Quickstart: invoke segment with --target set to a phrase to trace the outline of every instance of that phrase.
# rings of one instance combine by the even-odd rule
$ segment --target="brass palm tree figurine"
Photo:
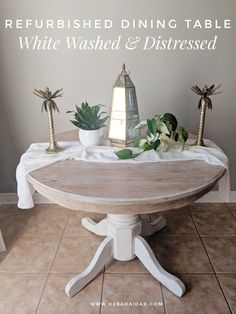
[[[198,109],[201,110],[200,116],[200,120],[198,134],[197,140],[195,144],[195,145],[200,146],[205,146],[203,139],[204,128],[205,122],[205,118],[206,110],[207,108],[212,110],[212,102],[210,96],[221,93],[223,92],[216,92],[217,89],[221,87],[221,83],[219,86],[215,87],[215,85],[212,85],[209,87],[206,85],[201,89],[196,85],[191,88],[195,93],[201,96],[198,103]]]
[[[45,87],[45,91],[41,90],[34,89],[34,94],[39,97],[45,100],[42,102],[41,112],[46,111],[48,114],[49,129],[50,137],[50,142],[49,146],[46,150],[46,153],[56,153],[62,150],[62,149],[57,143],[55,137],[54,125],[53,116],[53,111],[55,111],[59,112],[59,110],[54,100],[55,99],[59,97],[62,97],[62,92],[61,94],[62,89],[58,90],[57,89],[54,93],[50,91],[48,87]]]

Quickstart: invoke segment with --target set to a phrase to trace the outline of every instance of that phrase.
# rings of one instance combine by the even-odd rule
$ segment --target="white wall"
[[[112,86],[121,69],[121,65],[124,61],[131,73],[131,77],[136,86],[141,118],[168,111],[176,114],[180,123],[193,133],[197,131],[199,112],[195,110],[198,98],[190,89],[193,84],[216,83],[223,83],[224,93],[213,97],[213,111],[207,113],[206,130],[205,135],[213,140],[223,148],[230,158],[231,166],[232,189],[236,190],[236,162],[235,158],[236,148],[235,142],[236,128],[235,118],[236,56],[235,30],[236,10],[236,1],[230,0],[172,0],[121,0],[117,1],[105,0],[101,1],[63,0],[40,1],[20,0],[0,0],[0,96],[1,100],[0,133],[0,167],[1,173],[0,192],[10,192],[15,190],[14,170],[20,156],[31,142],[36,142],[47,136],[47,116],[40,114],[41,103],[32,92],[34,88],[42,88],[46,85],[53,89],[64,87],[64,98],[58,101],[61,113],[55,116],[57,132],[73,128],[65,112],[85,100],[93,104],[100,103],[111,105]],[[108,31],[81,31],[80,35],[91,37],[101,34],[107,38],[119,35],[144,35],[183,38],[212,38],[216,33],[219,37],[216,50],[207,52],[155,51],[128,51],[124,49],[117,51],[70,51],[63,49],[54,52],[40,51],[20,51],[17,39],[19,35],[46,35],[45,31],[5,31],[2,24],[5,18],[57,19],[88,18],[109,18],[114,20],[138,18],[174,18],[181,21],[187,18],[208,18],[221,20],[227,18],[232,20],[232,30],[187,31],[183,28],[162,31],[152,30],[136,30],[122,31],[118,28]],[[47,35],[63,38],[67,35],[79,36],[78,31],[56,30],[47,31]]]

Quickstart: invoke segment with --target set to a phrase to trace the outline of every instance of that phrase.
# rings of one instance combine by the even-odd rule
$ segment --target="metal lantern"
[[[137,134],[137,132],[134,128],[139,122],[139,117],[137,101],[135,86],[134,85],[130,78],[129,73],[126,72],[125,68],[125,64],[123,64],[122,71],[118,77],[115,84],[113,88],[113,96],[111,114],[110,121],[109,134],[109,138],[111,141],[112,146],[116,146],[120,147],[131,146],[134,144],[134,138]]]

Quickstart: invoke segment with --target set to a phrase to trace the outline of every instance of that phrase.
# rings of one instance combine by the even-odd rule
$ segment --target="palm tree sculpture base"
[[[63,148],[60,147],[57,143],[58,142],[52,142],[54,143],[50,143],[49,147],[44,151],[47,153],[56,153],[64,150],[63,149]]]
[[[206,148],[206,146],[203,140],[198,140],[198,138],[194,144],[194,146],[205,146]]]

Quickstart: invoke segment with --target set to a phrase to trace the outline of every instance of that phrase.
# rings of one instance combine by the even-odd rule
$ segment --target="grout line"
[[[20,238],[22,232],[25,226],[30,218],[32,214],[32,212],[31,212],[28,217],[27,217],[25,222],[23,224],[21,228],[19,228],[19,231],[18,229],[16,233],[13,237],[13,238],[8,247],[6,247],[6,256],[3,258],[5,259],[10,251],[12,247],[13,247],[16,242],[18,238]],[[4,236],[3,234],[3,238],[4,240]]]
[[[43,296],[45,290],[51,273],[52,269],[53,266],[59,249],[60,245],[62,241],[63,236],[69,220],[70,214],[69,212],[68,215],[68,216],[64,227],[60,238],[58,246],[56,250],[55,255],[52,262],[51,266],[46,279],[42,292],[38,302],[38,304],[35,311],[35,314],[37,313]]]
[[[228,207],[228,203],[224,203],[224,204],[226,207],[227,208],[230,210],[229,205]]]
[[[102,302],[103,298],[103,291],[104,287],[105,273],[105,266],[104,264],[103,272],[102,276],[103,274],[102,281],[102,286],[100,300],[99,314],[103,313],[102,312],[102,304],[103,300]]]
[[[227,204],[225,204],[232,217],[236,220],[236,218],[233,214],[231,209],[230,208]]]
[[[0,275],[5,274],[10,275],[14,275],[18,274],[23,276],[26,275],[45,275],[49,273],[47,272],[17,272],[13,271],[7,272],[9,271],[0,271]],[[109,275],[147,275],[152,277],[151,273],[147,272],[148,273],[136,272],[107,272],[106,270],[106,274]],[[214,272],[190,272],[172,272],[172,274],[176,275],[180,275],[184,274],[184,275],[188,274],[193,275],[214,275]],[[75,272],[69,272],[71,273],[65,272],[56,272],[50,274],[57,275],[75,275]],[[216,275],[232,274],[236,274],[235,272],[216,272]],[[101,272],[98,276],[103,274],[103,272]]]
[[[217,276],[215,268],[211,260],[209,255],[208,254],[207,250],[201,236],[200,235],[199,231],[196,224],[195,223],[194,219],[193,219],[191,211],[190,210],[190,215],[195,226],[199,235],[201,243],[202,243],[204,250],[207,256],[213,270],[215,278],[218,283],[220,289],[230,312],[231,312],[231,309],[225,294],[223,289]]]
[[[168,313],[167,312],[167,308],[166,305],[163,291],[163,287],[161,283],[159,281],[160,288],[161,290],[161,294],[163,306],[164,314]],[[153,242],[154,240],[154,247],[153,249],[155,257],[157,258],[156,245],[156,239],[155,235],[152,239]]]
[[[215,275],[215,269],[212,263],[207,251],[201,236],[197,226],[194,220],[192,215],[191,210],[189,210],[191,218],[196,229],[199,236],[199,238],[201,242],[205,252],[212,268]]]
[[[218,278],[217,274],[215,274],[216,279],[219,285],[223,295],[227,304],[231,314],[233,314],[233,310],[232,312],[231,307],[227,300],[227,298],[223,288]]]
[[[153,275],[149,272],[108,272],[106,269],[106,274],[113,275],[113,274],[115,275],[119,274],[117,275],[148,275],[152,276]],[[210,272],[171,272],[172,274],[177,275],[186,274],[199,275],[206,274],[213,275],[214,273],[214,271]],[[217,274],[232,274],[232,272],[217,272]],[[56,272],[55,274],[57,274]],[[233,274],[235,274],[234,272]]]
[[[164,296],[163,287],[161,283],[160,282],[161,294],[163,302],[163,304],[164,314],[167,314],[167,309]]]
[[[227,209],[229,209],[227,205],[227,203],[223,203],[224,207]]]
[[[232,238],[236,237],[236,234],[231,234],[233,235],[227,234],[229,235],[222,235],[217,234],[213,235],[202,235],[201,238],[220,238],[218,237],[223,238],[230,238],[228,237]]]

